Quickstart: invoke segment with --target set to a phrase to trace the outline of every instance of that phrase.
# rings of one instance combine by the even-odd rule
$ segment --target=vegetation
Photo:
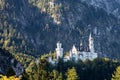
[[[69,68],[67,72],[66,76],[67,74],[67,79],[65,80],[78,80],[79,79],[75,68],[73,67],[70,69]]]
[[[1,48],[5,48],[11,52],[12,53],[16,53],[12,55],[14,55],[16,59],[22,63],[26,69],[23,75],[22,79],[25,80],[72,80],[70,79],[79,80],[77,79],[84,80],[110,80],[111,78],[114,80],[119,80],[119,63],[108,59],[96,59],[92,61],[87,60],[83,62],[83,61],[79,60],[76,64],[74,61],[63,62],[62,58],[54,65],[50,63],[45,59],[46,55],[42,56],[36,60],[34,57],[23,54],[24,53],[29,53],[34,52],[33,46],[33,44],[31,49],[31,45],[28,45],[27,41],[30,41],[32,37],[34,39],[37,34],[39,38],[36,40],[40,40],[41,43],[46,43],[44,44],[38,45],[41,47],[37,49],[39,50],[48,51],[50,50],[45,50],[49,47],[52,49],[55,47],[55,42],[56,40],[60,40],[64,43],[67,43],[64,47],[68,48],[69,49],[71,44],[77,42],[75,43],[79,44],[77,40],[83,39],[82,37],[86,35],[87,38],[88,31],[93,29],[97,26],[99,29],[101,33],[102,33],[104,29],[102,28],[106,27],[109,29],[107,26],[113,27],[116,26],[116,27],[110,31],[111,34],[115,34],[111,36],[115,36],[116,29],[118,29],[115,24],[119,25],[115,22],[119,22],[115,19],[115,20],[102,10],[96,9],[87,5],[85,5],[77,0],[78,4],[73,0],[66,0],[64,3],[64,0],[61,0],[61,2],[52,0],[29,0],[30,3],[34,5],[28,5],[27,0],[25,3],[27,4],[23,5],[22,2],[25,0],[18,0],[20,1],[14,0],[15,1],[9,0],[0,0],[0,46]],[[113,51],[117,52],[118,58],[119,56],[119,48],[117,42],[120,42],[118,41],[108,41],[108,36],[101,36],[104,38],[101,40],[97,42],[102,42],[100,46],[102,51],[111,51],[110,55]],[[5,80],[9,79],[13,80],[18,79],[20,79],[15,76],[14,71],[12,74],[11,69],[10,69],[9,73],[5,76],[1,76],[0,80]],[[62,18],[65,23],[61,24],[61,27],[58,27],[56,24],[52,23],[51,18],[54,22],[58,24],[62,21]],[[26,41],[25,36],[23,37],[24,34],[26,34],[30,35],[30,38]],[[106,45],[110,44],[106,42],[115,42],[111,45],[107,46]],[[25,33],[22,30],[27,27]],[[49,45],[48,43],[51,43],[47,48],[46,45]],[[73,29],[72,28],[71,30],[72,26],[76,26]],[[109,50],[106,48],[110,47],[110,49]],[[111,40],[114,37],[110,37]],[[35,46],[34,46],[37,50],[36,44]],[[69,46],[66,46],[68,44],[70,44]],[[55,58],[55,53],[54,55],[54,60]],[[51,44],[54,46],[51,47]],[[35,6],[39,8],[33,7]],[[71,17],[73,16],[74,18]],[[68,21],[71,20],[70,22]],[[22,23],[25,22],[27,23]],[[92,26],[94,27],[89,27]],[[24,33],[23,35],[22,32]],[[107,52],[102,52],[105,53]]]
[[[6,77],[8,76],[2,76],[1,74],[0,79],[1,80],[21,80],[21,79],[14,76]]]
[[[14,54],[17,53],[32,53],[33,48],[30,47],[25,39],[25,37],[23,37],[23,35],[20,31],[19,29],[15,29],[19,26],[19,28],[21,27],[20,22],[18,26],[18,23],[16,19],[17,19],[16,17],[18,16],[18,12],[17,14],[18,10],[17,12],[16,9],[19,10],[20,5],[19,7],[14,4],[13,2],[12,5],[10,0],[0,0],[0,48],[4,48],[10,52]],[[14,8],[15,6],[17,7],[15,8]]]
[[[79,61],[75,63],[74,61],[63,62],[63,61],[61,58],[55,65],[51,65],[53,64],[47,62],[46,59],[42,58],[42,60],[40,57],[40,59],[34,62],[34,61],[30,63],[29,67],[27,68],[23,76],[23,78],[24,78],[28,80],[106,80],[104,79],[109,80],[111,80],[112,76],[112,75],[117,67],[118,66],[120,65],[118,62],[107,59],[96,59],[93,61],[91,61],[87,60],[83,62],[80,59]]]
[[[119,62],[118,62],[114,60],[110,60],[107,58],[99,58],[92,61],[88,60],[83,61],[79,60],[76,62],[73,60],[67,61],[69,62],[64,62],[63,59],[59,59],[55,64],[52,64],[48,62],[47,57],[51,55],[53,58],[56,56],[50,54],[52,53],[41,56],[41,57],[36,59],[32,57],[25,55],[20,54],[18,55],[19,57],[16,56],[16,60],[18,58],[19,61],[24,64],[25,70],[23,74],[22,73],[22,77],[18,78],[15,75],[15,73],[13,69],[11,67],[8,71],[6,75],[0,77],[0,80],[32,80],[112,80],[119,80],[120,76],[119,77],[120,71],[120,66]],[[52,59],[54,60],[56,59]]]
[[[119,65],[116,69],[116,70],[112,76],[112,80],[120,80],[120,67]]]
[[[58,2],[56,2],[53,0],[29,0],[29,4],[30,3],[36,6],[41,9],[41,11],[49,14],[53,19],[55,23],[60,24],[61,22],[61,12],[60,11],[62,7],[62,4]]]

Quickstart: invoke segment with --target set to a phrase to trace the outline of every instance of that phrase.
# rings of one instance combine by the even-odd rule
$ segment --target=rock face
[[[20,76],[24,71],[24,68],[21,63],[14,59],[14,57],[8,52],[7,51],[0,48],[0,74],[6,75],[10,68],[11,70],[11,67],[14,71],[16,75],[16,76]]]
[[[3,27],[7,27],[3,24],[6,21],[13,26],[17,33],[18,31],[21,33],[25,40],[28,44],[32,45],[31,47],[40,54],[45,53],[47,53],[55,50],[56,44],[57,41],[61,41],[62,44],[63,42],[63,47],[65,52],[70,50],[73,44],[76,44],[78,47],[81,41],[86,48],[88,45],[88,37],[91,32],[94,39],[95,49],[96,53],[101,53],[108,56],[108,57],[120,59],[120,53],[119,55],[120,49],[120,35],[119,37],[120,31],[120,22],[117,17],[113,16],[115,15],[108,14],[108,12],[103,9],[99,7],[95,7],[94,5],[90,5],[86,4],[86,2],[79,0],[18,0],[20,1],[12,0],[2,0],[4,4],[3,3],[1,8],[0,15],[2,17],[0,22]],[[13,36],[8,38],[12,39],[16,40]],[[2,31],[1,33],[2,35],[2,32],[9,32],[9,28],[8,31]],[[26,50],[31,51],[25,47],[24,47]],[[110,5],[113,6],[114,4]],[[16,49],[19,50],[19,49],[20,48]]]
[[[102,8],[107,12],[112,14],[120,19],[120,0],[81,0],[83,1],[90,5],[92,5],[96,7]]]

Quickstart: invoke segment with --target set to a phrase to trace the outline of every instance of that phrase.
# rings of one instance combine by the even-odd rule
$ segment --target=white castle
[[[88,59],[89,60],[93,60],[98,57],[98,54],[95,52],[94,47],[93,37],[91,35],[90,33],[89,38],[89,51],[83,51],[85,50],[81,51],[77,50],[77,49],[74,44],[72,48],[69,52],[69,55],[65,56],[63,56],[63,51],[62,44],[59,42],[57,42],[56,55],[57,59],[56,60],[57,62],[59,58],[64,58],[62,59],[66,62],[69,60],[73,60],[78,61],[79,59],[83,61]],[[55,61],[52,60],[52,57],[49,57],[49,62],[53,63],[54,65]],[[79,45],[82,46],[82,43]]]

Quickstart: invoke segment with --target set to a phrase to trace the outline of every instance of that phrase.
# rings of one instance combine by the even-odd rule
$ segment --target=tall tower
[[[69,58],[72,59],[72,51],[70,50],[69,54]]]
[[[80,51],[83,51],[83,44],[81,40],[80,45]]]
[[[78,61],[78,52],[75,46],[76,45],[73,45],[72,52],[73,56],[71,56],[75,58],[75,61]]]
[[[77,50],[74,44],[72,48],[72,53],[75,54],[77,54]]]
[[[58,59],[63,57],[63,51],[62,44],[59,42],[57,42],[57,46],[56,51],[57,61]]]
[[[94,53],[94,47],[93,36],[92,38],[91,34],[90,32],[89,39],[89,46],[90,52]]]

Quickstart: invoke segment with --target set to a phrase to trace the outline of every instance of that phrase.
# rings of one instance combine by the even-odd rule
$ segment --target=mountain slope
[[[110,14],[110,13],[119,18],[120,18],[120,0],[81,0],[83,1],[90,5],[92,5],[96,7],[102,8],[107,12]]]
[[[8,16],[4,14],[6,13],[10,15],[7,18],[7,22],[11,23],[16,31],[16,32],[20,32],[22,38],[30,48],[26,49],[26,51],[35,51],[39,53],[47,53],[55,50],[56,44],[57,41],[61,41],[63,44],[64,51],[69,51],[74,43],[78,47],[81,41],[82,41],[85,47],[89,46],[88,45],[88,37],[91,32],[94,38],[95,48],[96,52],[106,54],[110,57],[115,58],[115,57],[119,58],[120,56],[119,54],[120,50],[120,39],[119,35],[120,33],[120,29],[119,27],[120,23],[118,19],[112,15],[107,13],[103,9],[99,8],[95,8],[94,6],[88,5],[86,3],[82,2],[79,0],[73,1],[75,0],[66,0],[68,1],[60,0],[28,0],[30,1],[24,0],[20,0],[19,2],[15,0],[2,0],[5,1],[5,5],[6,7],[2,7],[2,9],[0,13],[2,18],[0,19],[5,18],[2,16]],[[4,19],[0,21],[2,25],[6,19]],[[26,48],[25,45],[24,48],[21,49],[23,50]],[[7,7],[7,3],[9,4],[9,7]],[[19,47],[18,49],[15,50],[19,50]]]
[[[8,74],[9,70],[12,69],[15,71],[16,76],[19,76],[24,72],[24,68],[21,63],[16,60],[15,59],[10,53],[3,49],[0,49],[0,65],[1,63],[0,68],[0,74],[4,74],[4,75]]]

